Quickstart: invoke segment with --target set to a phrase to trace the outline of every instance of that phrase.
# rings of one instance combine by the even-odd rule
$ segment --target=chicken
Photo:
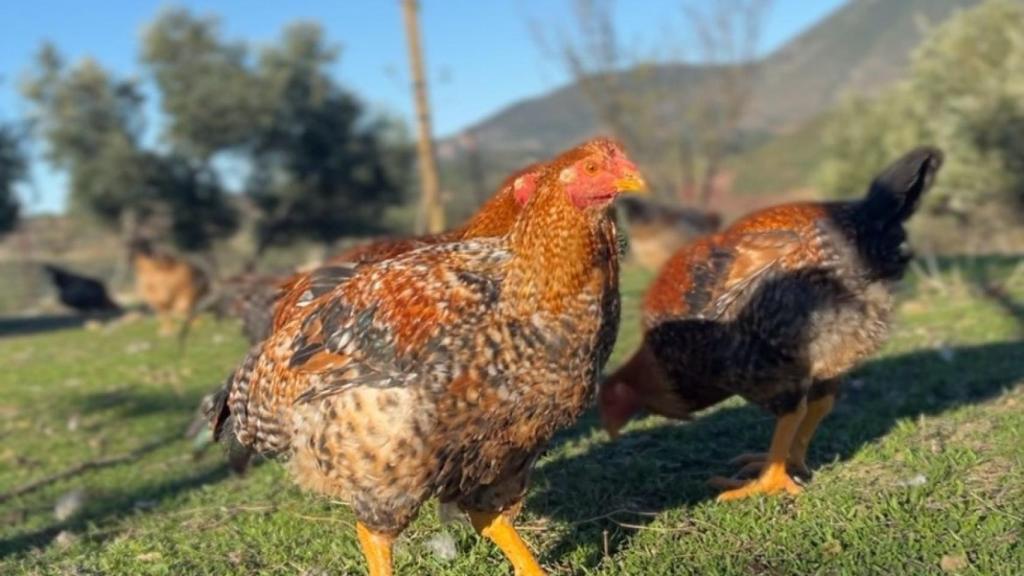
[[[643,198],[632,197],[621,199],[618,204],[628,224],[630,251],[632,258],[642,266],[652,271],[657,270],[679,249],[696,238],[717,231],[721,224],[721,217],[716,213],[658,202]]]
[[[85,313],[106,312],[116,312],[121,309],[110,297],[103,283],[99,280],[78,274],[57,266],[48,264],[43,266],[57,290],[60,301],[65,305],[77,311]]]
[[[543,171],[536,191],[507,235],[430,245],[378,263],[325,267],[312,273],[306,293],[266,341],[252,349],[210,411],[216,436],[227,440],[232,455],[251,450],[289,458],[294,479],[305,488],[350,503],[357,517],[357,534],[373,576],[391,574],[391,545],[428,498],[436,497],[467,512],[475,528],[498,545],[521,576],[544,573],[511,524],[524,495],[531,466],[555,431],[572,423],[587,405],[613,345],[618,321],[618,247],[614,223],[606,210],[619,192],[642,190],[640,175],[619,147],[607,139],[595,139],[556,158]]]
[[[776,415],[777,422],[767,455],[743,455],[733,463],[746,465],[735,478],[714,478],[710,483],[727,490],[718,497],[723,502],[762,493],[800,492],[789,472],[809,475],[805,453],[818,425],[832,409],[842,376],[879,348],[886,337],[892,309],[892,288],[904,273],[911,256],[904,227],[941,166],[943,155],[938,149],[920,148],[910,152],[876,176],[865,199],[843,202],[789,204],[769,208],[743,218],[722,233],[706,237],[676,253],[650,287],[643,305],[645,336],[637,353],[603,383],[598,399],[603,423],[612,436],[640,409],[672,418],[683,418],[736,394]],[[748,482],[741,477],[758,472],[757,478]]]
[[[199,267],[185,260],[170,255],[157,253],[147,241],[137,240],[131,248],[137,295],[159,316],[162,335],[172,334],[176,317],[183,321],[209,289],[208,277]]]

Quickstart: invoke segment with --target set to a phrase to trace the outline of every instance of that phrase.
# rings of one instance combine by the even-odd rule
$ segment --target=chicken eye
[[[589,174],[593,174],[597,172],[598,168],[596,162],[590,161],[586,162],[584,167],[585,171]]]

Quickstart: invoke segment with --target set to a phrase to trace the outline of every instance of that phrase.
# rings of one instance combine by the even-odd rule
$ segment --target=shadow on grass
[[[108,492],[97,494],[91,494],[85,508],[71,519],[63,522],[58,522],[32,532],[17,535],[0,541],[0,559],[26,552],[32,549],[47,546],[63,531],[80,534],[91,528],[101,527],[99,534],[91,537],[101,540],[107,536],[102,530],[103,525],[112,523],[135,513],[141,504],[148,506],[158,505],[162,501],[170,499],[181,493],[223,480],[231,475],[226,465],[222,464],[213,468],[191,475],[175,478],[127,492]]]
[[[762,451],[767,448],[774,422],[769,414],[749,405],[720,409],[689,422],[671,422],[652,428],[628,432],[612,443],[602,434],[595,414],[589,413],[576,428],[566,431],[558,440],[571,442],[594,434],[595,445],[581,453],[545,463],[536,473],[527,508],[539,514],[554,517],[573,526],[548,553],[551,559],[561,558],[584,542],[602,542],[606,534],[609,554],[625,547],[635,531],[622,525],[642,526],[652,521],[654,513],[702,502],[716,495],[704,482],[713,474],[731,475],[736,470],[726,462],[744,451]],[[926,350],[869,361],[849,378],[860,385],[845,385],[835,412],[824,422],[811,447],[809,458],[812,468],[824,462],[848,459],[866,445],[886,435],[899,420],[939,413],[996,396],[1024,378],[1024,342],[1009,342],[953,349],[952,360],[943,360],[936,351]],[[604,553],[597,546],[586,560],[585,567],[594,568],[601,562]]]
[[[184,417],[194,412],[199,404],[199,398],[194,394],[179,393],[169,389],[140,389],[134,386],[126,386],[114,390],[85,394],[76,398],[73,403],[76,412],[85,414],[104,411],[114,411],[118,420],[144,417],[161,413],[178,413]]]
[[[84,315],[60,314],[20,317],[12,317],[0,318],[0,338],[9,337],[17,337],[40,333],[71,329],[80,328],[90,321],[95,320],[103,322],[116,319],[123,314],[119,312],[109,313]]]

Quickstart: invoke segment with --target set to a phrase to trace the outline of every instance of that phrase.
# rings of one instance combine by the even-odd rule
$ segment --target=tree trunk
[[[129,208],[122,211],[119,220],[119,231],[121,238],[122,253],[116,264],[112,281],[112,286],[116,288],[127,284],[132,264],[132,244],[139,239],[139,230],[140,226],[138,213],[135,209]]]
[[[418,23],[417,4],[416,0],[402,0],[403,10],[413,84],[418,128],[418,160],[421,183],[423,220],[426,226],[426,232],[433,233],[441,232],[445,229],[444,213],[441,201],[439,179],[435,152],[433,143],[428,95]]]

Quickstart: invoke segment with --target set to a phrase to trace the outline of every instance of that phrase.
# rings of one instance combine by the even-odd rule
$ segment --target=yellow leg
[[[507,517],[499,512],[468,511],[471,522],[478,533],[494,542],[512,564],[516,576],[544,576],[544,572],[525,543],[520,537]]]
[[[806,464],[806,455],[810,442],[823,419],[832,411],[835,401],[835,396],[830,394],[816,399],[808,403],[806,414],[798,429],[790,450],[789,464],[803,474],[809,474],[809,470]]]
[[[393,541],[393,537],[375,532],[357,521],[356,527],[357,535],[365,558],[367,562],[370,576],[393,576],[391,548]]]
[[[807,411],[806,400],[801,400],[795,411],[778,418],[769,451],[767,461],[758,478],[722,493],[717,500],[721,502],[742,499],[758,494],[775,494],[781,492],[797,494],[802,490],[791,478],[786,469],[787,460],[798,429],[804,418]],[[712,479],[712,484],[732,487],[735,483],[727,479]]]
[[[808,402],[806,415],[798,428],[791,447],[787,463],[787,468],[790,472],[803,476],[810,476],[810,471],[806,463],[806,454],[811,440],[821,422],[833,409],[835,398],[834,394],[830,394]],[[736,475],[742,477],[761,471],[768,459],[768,453],[749,453],[740,455],[729,462],[733,465],[744,465]]]

